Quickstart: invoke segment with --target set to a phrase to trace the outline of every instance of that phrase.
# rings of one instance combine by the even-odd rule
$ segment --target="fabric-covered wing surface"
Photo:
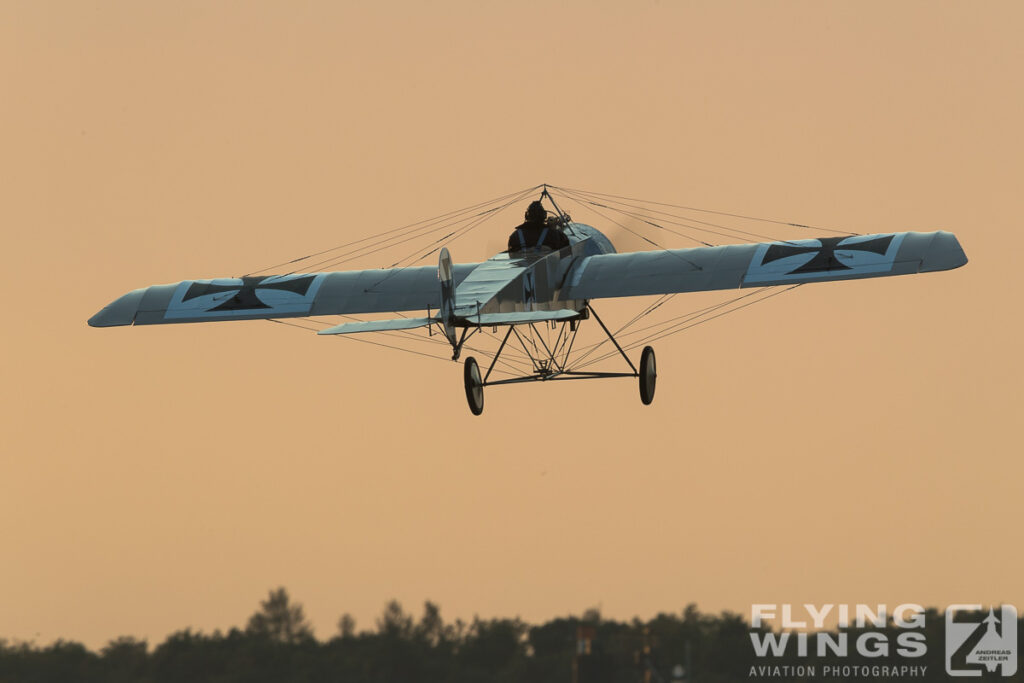
[[[132,291],[111,303],[90,319],[89,324],[95,327],[255,319],[418,310],[439,307],[440,288],[435,265],[389,270],[385,269],[185,281],[174,284],[152,286]],[[477,264],[454,265],[454,277],[457,285]]]
[[[968,261],[955,236],[948,232],[907,232],[858,236],[834,237],[794,241],[599,255],[588,257],[573,270],[563,299],[586,299],[649,295],[867,278],[946,270],[963,266]]]

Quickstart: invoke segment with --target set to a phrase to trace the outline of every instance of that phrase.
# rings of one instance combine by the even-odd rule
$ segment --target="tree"
[[[343,638],[351,638],[355,636],[356,630],[356,622],[354,617],[350,613],[345,613],[339,618],[338,627],[339,635]]]
[[[260,610],[250,617],[246,630],[248,634],[267,638],[275,642],[287,644],[294,644],[313,639],[313,629],[306,619],[301,604],[292,604],[285,588],[281,587],[270,591],[267,600],[260,602]]]
[[[460,651],[460,657],[468,666],[486,671],[493,674],[509,666],[516,659],[525,656],[527,626],[517,618],[513,619],[499,619],[483,620],[475,617]]]
[[[136,681],[143,677],[148,663],[148,643],[144,640],[138,640],[129,636],[123,636],[109,642],[100,652],[109,681]]]
[[[446,626],[440,614],[440,609],[434,602],[426,601],[424,607],[424,613],[419,623],[415,628],[415,633],[417,638],[431,647],[435,648],[444,643],[448,643],[454,639],[454,629],[450,626]]]
[[[396,600],[392,600],[387,603],[381,616],[377,621],[377,627],[379,635],[408,640],[412,637],[413,630],[413,617],[405,613],[400,603]]]

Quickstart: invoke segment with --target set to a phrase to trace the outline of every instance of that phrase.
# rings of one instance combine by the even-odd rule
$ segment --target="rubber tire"
[[[467,401],[472,414],[477,416],[483,413],[484,403],[483,385],[478,364],[474,357],[469,357],[465,360],[464,367],[464,382]]]
[[[654,351],[651,346],[645,346],[641,355],[639,370],[639,388],[641,400],[644,405],[648,405],[652,403],[655,394],[657,374],[656,371],[656,363]]]

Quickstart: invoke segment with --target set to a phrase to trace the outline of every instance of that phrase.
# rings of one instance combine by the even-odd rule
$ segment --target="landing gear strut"
[[[643,347],[638,368],[591,307],[587,305],[577,318],[565,321],[553,345],[549,346],[539,334],[535,334],[536,343],[531,343],[515,328],[524,327],[537,333],[534,323],[510,325],[486,372],[482,373],[476,359],[472,357],[466,359],[464,365],[464,386],[468,405],[474,415],[482,414],[484,407],[484,387],[524,382],[629,377],[637,378],[641,400],[644,405],[650,405],[654,398],[657,374],[654,349],[649,346]],[[570,359],[579,322],[592,316],[598,323],[614,347],[629,366],[630,372],[608,372],[577,370],[572,369]],[[500,356],[510,340],[517,342],[531,365],[532,370],[521,376],[514,376],[508,379],[492,380],[491,375]],[[467,336],[468,325],[453,348],[460,349],[464,340],[480,329],[474,325]],[[592,347],[583,357],[594,351]]]

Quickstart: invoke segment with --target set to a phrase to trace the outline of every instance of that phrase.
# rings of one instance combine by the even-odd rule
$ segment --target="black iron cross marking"
[[[254,277],[243,277],[241,284],[192,283],[182,298],[183,302],[202,296],[237,290],[235,295],[214,308],[207,309],[207,312],[220,311],[269,309],[273,307],[264,303],[257,295],[257,289],[272,289],[291,292],[305,296],[315,277],[311,275],[284,280],[262,283],[272,276]]]
[[[534,302],[536,297],[534,278],[534,273],[528,271],[524,276],[524,287],[523,291],[524,297],[524,303],[528,304]]]
[[[816,252],[815,256],[807,262],[794,270],[788,272],[787,275],[806,273],[828,272],[838,270],[852,270],[852,268],[840,262],[836,257],[835,249],[865,251],[881,255],[885,255],[894,236],[889,235],[850,244],[838,244],[849,237],[820,238],[821,246],[797,246],[785,244],[770,244],[762,260],[762,265],[784,258],[805,253]]]

